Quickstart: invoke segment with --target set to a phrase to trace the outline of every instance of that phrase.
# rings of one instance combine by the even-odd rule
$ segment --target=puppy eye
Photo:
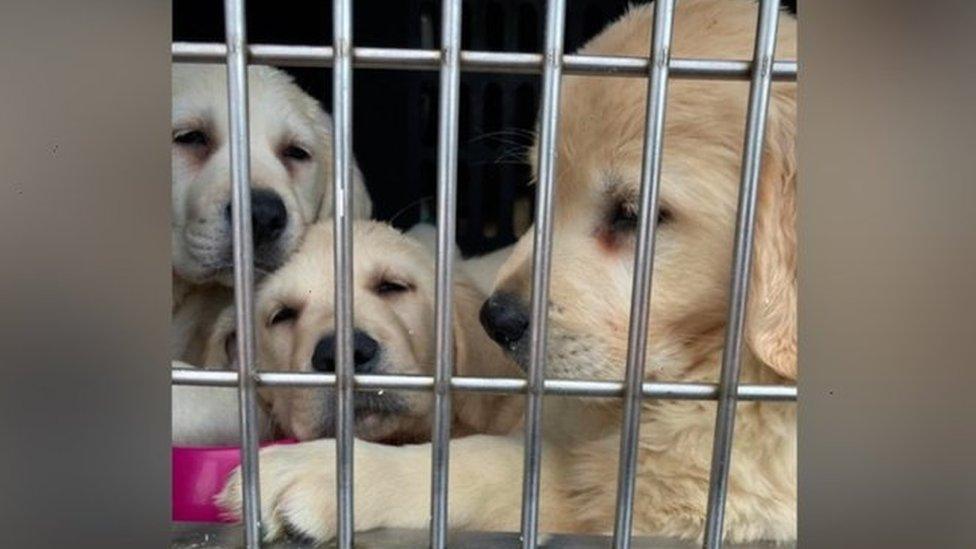
[[[624,203],[620,203],[616,206],[611,218],[610,223],[611,230],[618,233],[636,231],[639,221],[639,217],[636,211],[628,204]],[[672,218],[672,214],[670,210],[659,206],[656,224],[659,225],[669,222]]]
[[[670,222],[672,220],[673,216],[672,212],[668,209],[659,206],[658,214],[656,222],[659,225]]]
[[[269,325],[274,325],[295,320],[298,316],[298,310],[288,307],[282,307],[273,314],[269,322]]]
[[[375,286],[374,290],[379,296],[403,293],[412,290],[411,286],[407,284],[388,280],[382,280]]]
[[[283,157],[302,162],[309,160],[311,158],[311,154],[305,149],[296,145],[289,145],[281,153]]]
[[[615,207],[610,220],[610,227],[612,231],[618,233],[636,231],[638,220],[638,216],[636,210],[630,205],[621,201]]]
[[[205,146],[209,144],[209,139],[206,133],[200,130],[191,130],[178,133],[174,136],[173,142],[177,144],[187,146]]]

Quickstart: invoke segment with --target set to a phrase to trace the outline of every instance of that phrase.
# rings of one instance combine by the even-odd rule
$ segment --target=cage
[[[245,134],[238,134],[248,115],[241,103],[247,64],[269,64],[284,68],[334,115],[336,194],[349,186],[348,157],[354,150],[374,202],[374,217],[405,229],[419,222],[437,222],[440,240],[455,240],[465,255],[478,255],[511,244],[534,222],[536,228],[533,296],[545,296],[551,232],[553,133],[559,82],[564,73],[650,78],[646,148],[651,159],[660,156],[661,136],[653,128],[662,121],[667,96],[653,93],[670,78],[751,80],[740,222],[754,206],[758,159],[771,80],[796,80],[796,62],[771,62],[779,1],[761,0],[755,58],[733,61],[667,58],[673,0],[657,0],[652,58],[595,58],[569,54],[627,9],[631,2],[614,0],[353,1],[276,3],[233,0],[203,2],[175,0],[173,10],[173,60],[228,64],[232,132],[235,240],[242,250],[235,257],[239,325],[250,326],[253,280],[244,274],[252,262],[246,211],[248,153]],[[718,384],[672,384],[643,382],[643,363],[628,359],[627,380],[615,382],[545,380],[542,373],[545,299],[533,297],[533,360],[526,379],[493,381],[451,377],[448,350],[439,347],[437,375],[424,379],[362,379],[351,372],[350,300],[337,301],[338,365],[335,375],[301,380],[253,370],[253,334],[240,330],[241,372],[173,371],[173,384],[236,386],[241,396],[242,459],[245,483],[243,541],[248,548],[260,545],[260,513],[256,502],[257,446],[253,429],[254,390],[258,385],[334,386],[338,397],[338,547],[353,546],[351,457],[352,447],[350,396],[357,388],[431,390],[437,396],[430,533],[413,538],[379,533],[372,538],[376,544],[448,546],[538,546],[539,418],[543,394],[565,394],[622,398],[626,402],[614,546],[629,547],[639,402],[649,398],[716,400],[719,404],[704,546],[721,548],[723,512],[736,401],[743,400],[795,401],[796,387],[738,384],[738,353],[727,353]],[[526,447],[522,529],[518,534],[447,537],[447,429],[443,415],[452,391],[491,390],[526,394]],[[730,314],[729,348],[740,346],[753,226],[741,222],[737,233]],[[336,222],[337,295],[349,295],[349,227],[340,215]],[[438,334],[447,333],[452,259],[438,250]],[[649,214],[643,214],[633,294],[647,296],[651,261],[647,251]],[[540,140],[540,180],[532,188],[524,151],[536,132]],[[637,347],[646,333],[647,307],[634,298],[630,345]],[[547,538],[550,546],[603,546],[606,538],[556,538]],[[644,211],[654,210],[652,187],[658,184],[654,168],[641,183],[645,191]],[[782,3],[795,13],[795,2]],[[350,206],[339,199],[337,209]]]
[[[459,176],[458,244],[465,255],[481,254],[512,243],[531,220],[532,198],[524,152],[534,128],[539,92],[538,78],[530,74],[487,74],[466,72],[461,76],[458,163]],[[354,147],[377,210],[375,217],[406,229],[420,221],[433,222],[436,209],[435,168],[437,141],[437,74],[433,71],[369,70],[354,74]],[[462,11],[462,49],[477,51],[538,52],[541,45],[543,1],[503,1],[465,2]],[[439,48],[440,3],[416,0],[392,3],[373,0],[356,2],[355,31],[356,43],[365,47],[399,47],[430,50]],[[326,46],[331,43],[331,12],[328,4],[303,0],[288,4],[288,11],[271,2],[251,2],[247,14],[248,38],[252,43]],[[177,0],[173,9],[173,35],[176,42],[219,42],[223,40],[222,7],[219,1],[195,2]],[[629,2],[588,0],[567,5],[566,50],[573,51],[625,10]],[[327,106],[331,104],[331,72],[317,68],[285,66],[301,87]]]

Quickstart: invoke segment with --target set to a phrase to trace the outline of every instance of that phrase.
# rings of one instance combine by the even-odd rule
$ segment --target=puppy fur
[[[647,82],[643,79],[569,76],[563,79],[558,155],[547,370],[548,378],[620,380],[624,377],[635,240],[633,218],[640,177]],[[745,82],[672,80],[670,84],[664,143],[659,225],[653,277],[646,376],[648,380],[714,382],[719,379],[748,88]],[[763,155],[753,267],[741,376],[742,383],[783,383],[796,379],[795,83],[774,83]],[[548,532],[610,532],[613,525],[621,419],[621,401],[554,397],[545,399],[541,489],[541,530]],[[702,539],[716,408],[714,401],[645,401],[642,411],[634,513],[634,532],[689,539]],[[742,402],[738,407],[725,521],[726,540],[737,542],[760,540],[790,541],[796,538],[796,409],[792,403]],[[520,436],[508,437],[473,436],[451,442],[450,526],[464,530],[518,530],[523,452]],[[284,449],[266,450],[261,456],[262,505],[270,537],[287,528],[322,540],[334,536],[334,441],[317,441]],[[426,528],[429,508],[430,446],[392,448],[362,443],[355,448],[355,528]],[[672,57],[746,59],[752,56],[757,10],[756,2],[741,0],[680,0],[676,5]],[[648,56],[653,7],[636,6],[587,44],[582,54]],[[532,232],[524,236],[499,274],[496,291],[529,302]],[[779,23],[777,59],[796,59],[796,20],[784,14]],[[235,472],[219,501],[232,515],[240,511],[240,475]],[[526,355],[523,341],[509,347],[523,366]]]
[[[229,216],[231,179],[226,70],[222,65],[174,64],[172,72],[172,229],[173,311],[171,357],[198,366],[209,325],[232,298],[232,229]],[[308,225],[320,218],[332,217],[332,121],[313,98],[304,93],[284,72],[267,66],[250,66],[248,72],[251,190],[273,199],[284,212],[271,237],[261,240],[255,235],[255,274],[260,277],[281,265],[300,242]],[[372,205],[358,168],[354,170],[354,216],[368,219]],[[258,204],[253,204],[253,213],[257,216]]]
[[[416,375],[433,375],[435,360],[434,307],[435,286],[435,258],[424,245],[387,225],[376,222],[358,221],[353,224],[354,328],[378,342],[376,358],[356,367],[358,373]],[[321,223],[310,227],[301,246],[283,267],[263,281],[255,297],[258,366],[265,371],[309,372],[321,368],[315,351],[320,342],[334,334],[333,224]],[[356,436],[364,440],[398,444],[430,440],[433,396],[428,392],[385,391],[356,393]],[[478,310],[485,297],[461,270],[455,271],[453,329],[456,376],[515,377],[522,375],[516,365],[488,338],[478,323]],[[260,388],[260,398],[284,433],[302,440],[334,436],[334,402],[332,389],[314,388]],[[475,433],[505,434],[519,422],[522,399],[512,396],[469,393],[459,393],[453,399],[454,424],[451,432],[457,436]],[[233,360],[233,306],[219,318],[207,348],[206,365],[222,367]]]
[[[482,255],[465,257],[461,253],[460,249],[455,246],[455,264],[465,271],[465,276],[483,293],[487,295],[491,293],[497,273],[512,252],[514,244]],[[427,247],[432,253],[436,253],[437,239],[437,229],[434,225],[423,223],[416,225],[407,231],[407,235],[415,239]]]

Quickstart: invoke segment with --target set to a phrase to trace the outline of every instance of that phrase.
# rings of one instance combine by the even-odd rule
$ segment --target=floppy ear
[[[331,117],[327,115],[317,101],[308,97],[307,106],[309,114],[316,120],[320,127],[319,135],[325,137],[319,144],[324,163],[324,178],[327,185],[317,215],[318,220],[332,219],[334,211],[334,182],[332,144],[334,126]],[[353,208],[352,215],[353,219],[371,219],[372,209],[372,202],[365,183],[364,177],[354,157],[352,163],[352,190]]]
[[[780,101],[770,105],[770,114],[758,198],[753,262],[745,332],[746,341],[757,358],[780,375],[795,380],[797,375],[797,272],[796,201],[795,104],[791,97],[779,96]]]
[[[353,182],[353,219],[370,219],[372,212],[372,202],[365,183],[364,177],[358,165],[354,159],[352,168]]]
[[[235,307],[231,305],[224,309],[215,321],[204,350],[203,361],[203,368],[211,370],[233,370],[238,368]],[[258,391],[257,398],[259,414],[258,418],[261,435],[261,441],[271,439],[276,427],[271,412],[271,401],[262,391]]]
[[[352,196],[353,204],[352,215],[353,219],[370,219],[372,212],[372,202],[365,184],[364,176],[354,159],[352,169]],[[328,188],[325,190],[318,214],[318,220],[332,219],[334,211],[334,190],[331,165],[331,152],[327,161],[329,165],[327,169]]]
[[[207,369],[229,369],[236,361],[236,323],[233,304],[224,309],[215,321],[205,347],[203,357],[203,366]]]
[[[455,368],[454,374],[460,376],[485,377],[521,377],[520,371],[499,346],[488,337],[478,321],[479,311],[485,298],[460,270],[455,270],[453,328]],[[516,425],[521,416],[522,399],[508,395],[497,395],[463,392],[456,394],[456,416],[463,425],[482,433],[499,434],[506,433]]]

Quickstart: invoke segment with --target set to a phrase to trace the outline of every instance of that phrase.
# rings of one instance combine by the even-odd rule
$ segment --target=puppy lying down
[[[426,246],[388,226],[377,222],[356,221],[353,228],[354,258],[354,357],[356,373],[371,374],[433,375],[435,360],[434,304],[435,284],[435,257]],[[263,280],[255,295],[257,365],[262,371],[335,372],[335,334],[332,223],[311,225],[301,246],[283,267]],[[431,426],[433,396],[428,392],[381,391],[355,393],[355,437],[369,441],[400,444],[428,440]],[[488,338],[478,322],[478,309],[485,299],[460,268],[455,271],[453,330],[456,375],[510,377],[521,375],[513,362]],[[334,436],[334,397],[330,388],[278,388],[259,388],[259,400],[283,434],[303,440]],[[477,393],[457,393],[453,398],[454,435],[509,432],[521,419],[521,398]],[[213,369],[234,363],[234,307],[227,308],[219,318],[206,348],[205,363]],[[232,413],[237,410],[236,402],[229,405]]]

